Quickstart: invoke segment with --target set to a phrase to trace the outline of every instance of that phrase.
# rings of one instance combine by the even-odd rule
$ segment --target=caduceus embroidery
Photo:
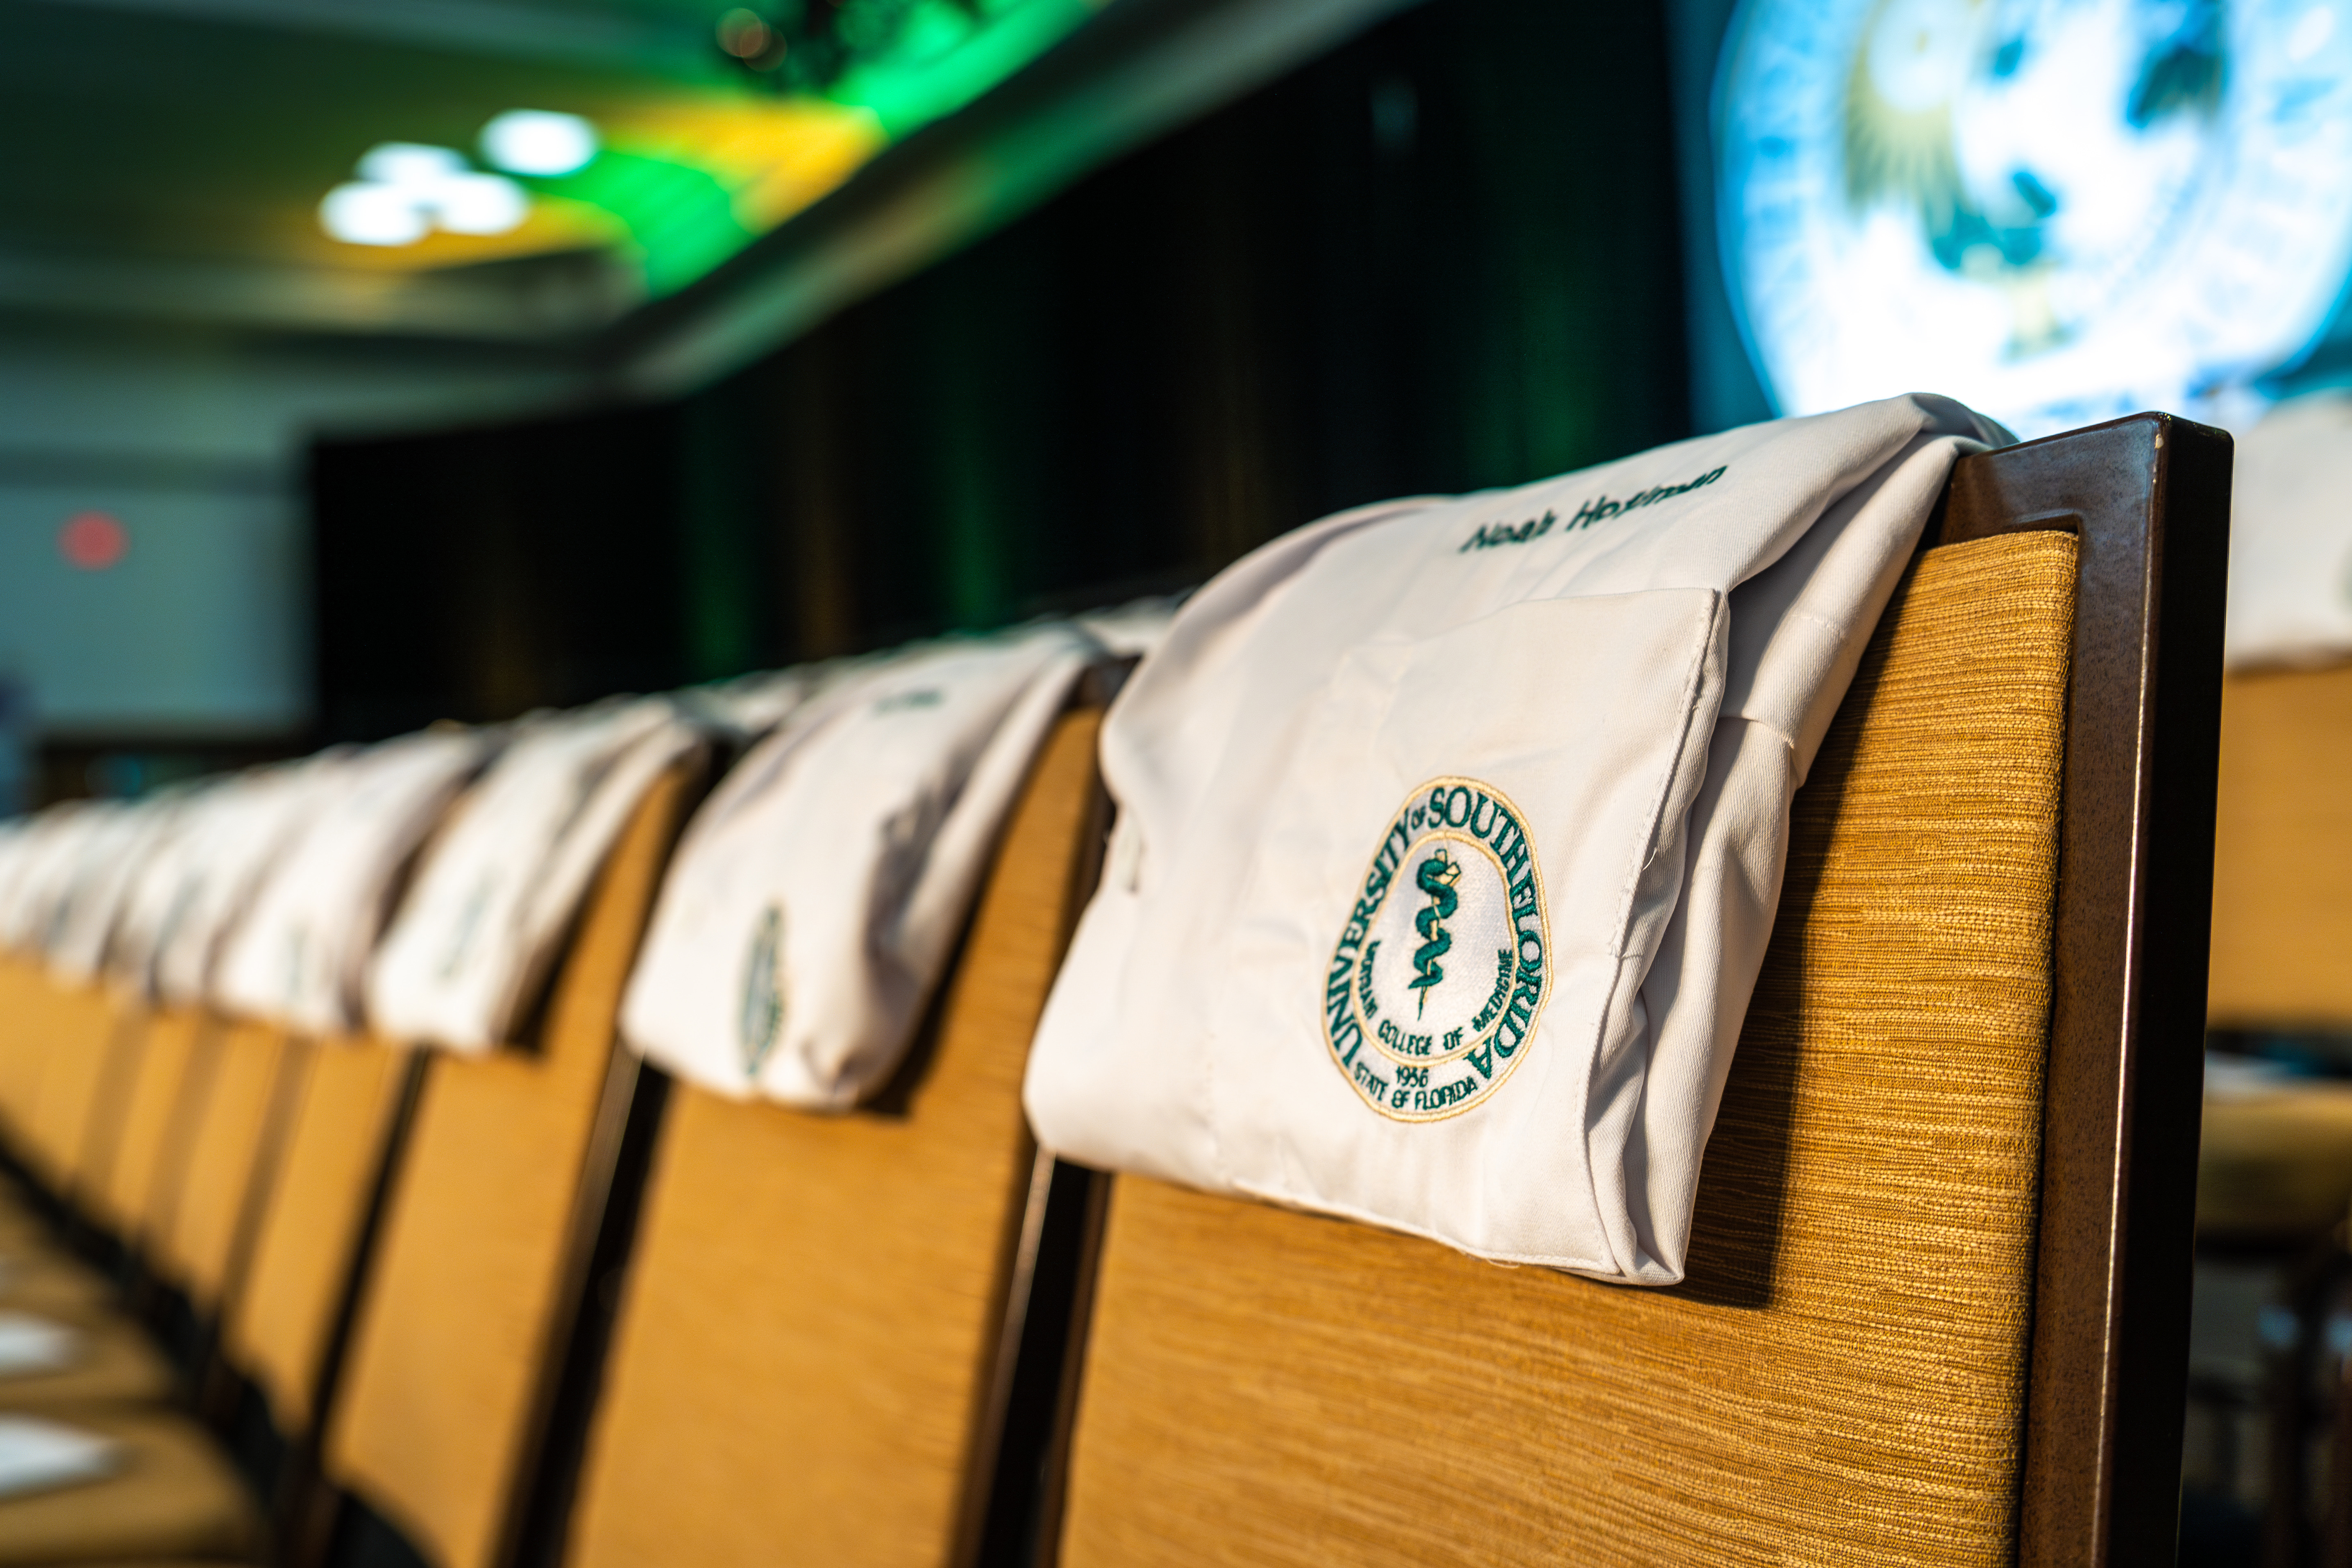
[[[1415,928],[1423,943],[1415,950],[1412,960],[1418,976],[1407,984],[1417,993],[1416,1017],[1423,1016],[1428,989],[1443,981],[1444,973],[1438,960],[1451,950],[1451,937],[1440,922],[1454,914],[1460,900],[1454,889],[1462,870],[1442,847],[1417,868],[1416,885],[1432,901],[1415,916]]]

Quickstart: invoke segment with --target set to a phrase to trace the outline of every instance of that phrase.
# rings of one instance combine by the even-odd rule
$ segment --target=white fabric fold
[[[697,814],[675,854],[624,1001],[623,1037],[650,1059],[719,1093],[821,1110],[845,1110],[883,1085],[900,1060],[959,933],[999,828],[1075,679],[1098,653],[1092,640],[1069,626],[1044,625],[985,638],[955,639],[868,661],[838,676],[732,769]]]
[[[1151,653],[1164,639],[1181,603],[1181,595],[1160,595],[1136,599],[1118,605],[1074,616],[1074,622],[1114,658],[1139,658]]]
[[[287,846],[221,952],[211,998],[222,1008],[316,1034],[344,1033],[358,1027],[364,975],[399,877],[449,801],[494,749],[497,737],[481,730],[433,730],[381,743],[336,763],[334,788]]]
[[[120,808],[108,805],[69,801],[49,810],[26,827],[16,841],[5,894],[0,894],[0,944],[16,952],[46,960],[47,949],[57,931],[89,846],[106,831]]]
[[[1024,1098],[1040,1141],[1074,1160],[1384,1225],[1488,1258],[1652,1285],[1683,1278],[1698,1164],[1773,916],[1786,851],[1788,808],[1957,454],[2008,437],[1946,398],[1916,395],[1695,439],[1519,489],[1347,512],[1273,542],[1203,587],[1113,705],[1102,738],[1105,781],[1120,808],[1106,870],[1054,989],[1030,1061]]]
[[[202,873],[204,853],[215,825],[233,805],[242,776],[233,775],[197,785],[178,802],[168,825],[136,860],[106,951],[103,970],[110,982],[142,997],[153,996],[156,957],[173,921],[182,913],[194,879]]]
[[[754,740],[773,731],[813,698],[850,661],[832,660],[741,676],[728,680],[683,689],[670,696],[682,712],[714,731],[746,741]]]
[[[85,868],[62,908],[49,953],[52,971],[72,984],[87,984],[99,977],[142,870],[159,853],[174,830],[187,804],[186,791],[158,795],[112,813],[85,854]]]
[[[429,1042],[464,1052],[486,1052],[509,1038],[546,973],[599,867],[640,799],[666,768],[704,743],[670,701],[656,698],[618,702],[524,723],[497,761],[460,800],[428,851],[372,964],[367,993],[368,1021],[383,1036]]]
[[[294,763],[253,769],[223,782],[209,791],[197,823],[190,825],[184,846],[150,868],[132,895],[140,922],[153,921],[152,949],[142,978],[151,995],[177,1006],[197,1006],[210,1000],[216,969],[229,935],[247,913],[267,877],[306,825],[350,782],[347,750],[332,749]],[[142,976],[133,970],[124,977],[136,986]]]

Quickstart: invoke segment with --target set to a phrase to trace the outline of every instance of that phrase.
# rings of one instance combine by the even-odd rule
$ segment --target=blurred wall
[[[448,716],[477,720],[759,668],[1197,582],[1257,543],[1333,509],[1395,495],[1515,484],[1676,438],[1692,428],[1669,56],[1662,6],[1564,7],[1547,0],[1433,0],[1264,90],[1106,170],[929,272],[844,312],[740,374],[679,403],[400,439],[324,441],[313,459],[320,722],[328,737],[370,738]]]
[[[0,686],[6,693],[1,747],[26,747],[36,757],[0,760],[0,773],[24,770],[36,798],[143,782],[124,773],[84,778],[85,763],[109,757],[232,759],[307,744],[315,711],[309,607],[311,576],[303,476],[309,441],[341,422],[446,421],[452,410],[492,410],[558,393],[565,378],[531,362],[465,351],[121,327],[55,318],[9,321],[0,334]],[[120,524],[124,548],[118,560],[74,562],[60,535],[71,518],[94,511]],[[42,775],[39,753],[62,762]]]

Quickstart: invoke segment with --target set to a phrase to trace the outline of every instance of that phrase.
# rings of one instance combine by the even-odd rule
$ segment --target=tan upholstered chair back
[[[341,1392],[327,1420],[327,1473],[404,1531],[439,1568],[482,1568],[497,1552],[554,1331],[568,1227],[612,1056],[618,1002],[693,782],[688,770],[670,773],[641,803],[589,897],[535,1047],[436,1061],[425,1084],[357,1321]]]
[[[120,1033],[120,1007],[98,985],[58,985],[49,1004],[49,1029],[40,1077],[19,1146],[34,1174],[55,1187],[67,1187],[78,1168]]]
[[[43,997],[46,978],[36,961],[21,953],[0,954],[0,1131],[20,1143],[33,1098],[37,1092],[37,1068],[44,1059],[41,1048]]]
[[[76,1192],[88,1178],[93,1146],[120,1116],[127,1068],[135,1059],[143,1038],[143,1008],[97,986],[61,987],[53,1005],[53,1035],[47,1045],[50,1058],[43,1072],[21,1149],[35,1173],[59,1192]]]
[[[2236,675],[2224,683],[2215,857],[2209,1016],[2221,1028],[2352,1030],[2352,664],[2321,670],[2285,670]]]
[[[1019,1100],[1027,1047],[1081,894],[1078,874],[1101,830],[1094,757],[1099,710],[1066,715],[1050,736],[1000,844],[956,969],[901,1080],[871,1109],[832,1118],[676,1088],[659,1141],[570,1540],[569,1562],[585,1568],[663,1564],[940,1564],[952,1559],[989,1389],[1034,1157]]]
[[[1059,1542],[1067,1568],[1245,1561],[1257,1564],[1999,1563],[2015,1552],[2076,541],[2067,532],[2024,532],[1927,552],[1882,625],[1797,805],[1780,915],[1704,1164],[1688,1282],[1661,1292],[1607,1286],[1536,1268],[1503,1269],[1379,1230],[1123,1178],[1112,1188]]]
[[[110,1156],[84,1195],[91,1217],[129,1244],[152,1244],[176,1206],[179,1176],[196,1130],[204,1095],[219,1056],[222,1026],[216,1018],[198,1009],[168,1006],[147,1016],[136,1070],[131,1074]]]
[[[50,1174],[47,1146],[41,1139],[44,1094],[56,1098],[52,1080],[92,1077],[81,1047],[103,1044],[103,997],[82,986],[66,984],[28,963],[18,971],[13,994],[6,1058],[0,1059],[0,1114],[13,1144],[45,1179]]]
[[[191,1086],[186,1111],[192,1121],[167,1216],[152,1234],[149,1265],[207,1314],[218,1309],[238,1269],[259,1198],[268,1189],[289,1101],[314,1047],[275,1025],[239,1020],[222,1028],[214,1068],[201,1086]]]
[[[412,1068],[420,1061],[410,1051],[363,1037],[320,1042],[298,1089],[273,1182],[260,1197],[250,1256],[239,1290],[227,1305],[222,1340],[231,1362],[261,1389],[278,1428],[288,1433],[308,1432],[314,1418],[320,1378]]]

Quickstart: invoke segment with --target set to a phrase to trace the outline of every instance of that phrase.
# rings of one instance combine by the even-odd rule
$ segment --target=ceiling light
[[[520,226],[529,215],[529,196],[515,182],[497,174],[468,173],[446,177],[432,188],[430,201],[436,226],[453,233],[475,235],[502,234]]]
[[[357,182],[336,186],[320,203],[319,214],[321,226],[331,237],[348,243],[388,247],[404,246],[421,240],[431,228],[429,218],[412,195],[391,184]]]
[[[512,110],[496,116],[481,131],[480,147],[487,162],[511,174],[553,176],[572,173],[587,164],[598,153],[599,141],[592,122],[577,115],[530,110]]]
[[[444,147],[395,142],[377,144],[360,160],[356,169],[362,180],[387,185],[418,188],[431,185],[449,175],[462,174],[467,169],[465,158],[455,151]]]

